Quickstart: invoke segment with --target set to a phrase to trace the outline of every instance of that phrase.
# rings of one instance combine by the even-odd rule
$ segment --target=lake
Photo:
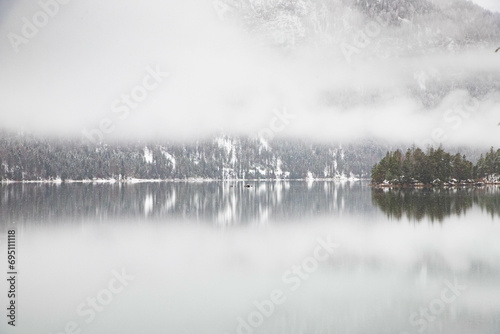
[[[306,334],[333,333],[500,333],[500,187],[422,190],[372,189],[366,182],[291,181],[287,182],[250,182],[248,188],[241,182],[101,184],[4,184],[0,186],[1,267],[8,279],[7,246],[9,231],[16,231],[16,329],[21,333],[229,333],[302,333]],[[3,305],[8,305],[9,282],[3,279],[0,285]],[[9,318],[3,315],[0,332],[7,331]]]

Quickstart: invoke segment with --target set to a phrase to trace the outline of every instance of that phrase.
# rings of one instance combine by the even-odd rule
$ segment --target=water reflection
[[[206,221],[220,225],[230,225],[244,223],[265,224],[269,221],[301,220],[323,215],[353,215],[374,213],[376,210],[370,202],[370,190],[365,184],[358,182],[353,183],[315,182],[310,183],[298,182],[258,182],[250,183],[251,187],[246,187],[243,182],[169,183],[108,184],[12,184],[0,186],[0,217],[3,221],[30,222],[53,222],[79,220],[106,221],[112,219],[177,219]]]
[[[500,216],[500,188],[496,186],[489,186],[478,188],[426,189],[373,189],[372,196],[372,201],[390,218],[401,219],[403,216],[410,220],[415,220],[420,221],[425,218],[429,218],[432,221],[436,221],[442,222],[446,217],[454,215],[459,216],[463,215],[476,205],[493,217]]]
[[[450,216],[461,216],[474,207],[480,208],[493,217],[500,217],[500,187],[492,187],[465,189],[425,189],[419,190],[373,189],[365,182],[297,182],[254,182],[247,188],[243,182],[167,183],[108,184],[9,184],[0,186],[0,220],[7,222],[51,223],[104,222],[112,220],[145,221],[143,220],[201,222],[223,226],[243,224],[264,225],[273,222],[301,221],[306,223],[317,217],[328,217],[335,221],[340,217],[359,217],[365,221],[371,221],[376,216],[420,221],[425,218],[440,221]]]

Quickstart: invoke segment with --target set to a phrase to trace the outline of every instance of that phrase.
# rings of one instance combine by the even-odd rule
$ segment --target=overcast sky
[[[462,76],[483,71],[498,75],[499,55],[490,51],[491,46],[451,57],[445,52],[396,60],[378,59],[351,64],[339,55],[339,46],[334,44],[331,58],[313,47],[290,52],[266,45],[257,37],[246,32],[235,21],[221,20],[211,1],[196,0],[139,2],[130,0],[86,1],[71,1],[67,4],[48,8],[54,13],[44,24],[44,15],[38,17],[44,26],[34,31],[29,29],[23,18],[31,18],[41,11],[39,2],[2,0],[0,7],[0,128],[79,136],[85,131],[106,130],[104,138],[127,137],[157,137],[183,139],[224,132],[254,135],[263,129],[274,128],[276,134],[334,140],[358,139],[367,137],[406,142],[441,141],[452,143],[472,142],[489,146],[500,142],[500,103],[498,95],[487,96],[483,101],[475,101],[463,90],[453,91],[438,105],[427,108],[408,96],[404,86],[415,79],[423,90],[434,76],[446,77],[459,68]],[[330,106],[322,103],[325,92],[353,90],[365,92],[383,91],[382,97],[372,102],[351,101],[341,106]],[[30,38],[13,40],[12,33],[22,36],[23,30]],[[491,6],[499,6],[493,0]]]

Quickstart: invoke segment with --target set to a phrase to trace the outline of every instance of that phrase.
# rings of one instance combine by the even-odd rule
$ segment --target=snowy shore
[[[301,181],[305,182],[326,181],[344,182],[351,181],[349,182],[364,180],[353,176],[348,177],[341,175],[341,176],[330,178],[313,178],[309,177],[300,179],[253,179],[214,179],[206,178],[166,179],[139,179],[135,178],[117,179],[112,178],[108,179],[97,179],[69,180],[63,180],[59,178],[55,179],[37,180],[25,180],[21,181],[5,180],[0,181],[0,184],[12,184],[16,183],[27,184],[71,184],[75,183],[90,184],[107,184],[124,183],[128,184],[145,183],[176,182],[196,183],[209,182],[278,182]]]

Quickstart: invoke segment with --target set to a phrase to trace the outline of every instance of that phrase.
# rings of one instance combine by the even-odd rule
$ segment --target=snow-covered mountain
[[[449,94],[457,90],[467,91],[472,98],[482,99],[500,89],[500,77],[487,66],[472,66],[476,52],[493,53],[500,44],[500,14],[490,12],[467,0],[214,0],[214,7],[223,20],[240,26],[263,45],[271,45],[288,52],[292,56],[302,56],[306,53],[314,53],[316,57],[338,64],[343,64],[355,72],[361,72],[358,84],[353,87],[343,84],[325,91],[320,98],[326,106],[343,108],[375,103],[399,96],[409,96],[428,108],[435,107]],[[379,88],[368,87],[362,80],[370,81],[369,75],[381,75],[370,70],[381,66],[394,66],[398,73],[397,78],[380,78]],[[384,80],[402,80],[387,87]],[[400,88],[395,94],[394,87]]]
[[[490,12],[467,0],[214,0],[214,7],[222,20],[230,20],[241,25],[250,33],[261,33],[268,43],[294,48],[313,43],[338,45],[362,34],[375,41],[367,41],[370,45],[370,54],[377,54],[379,48],[391,49],[391,57],[403,57],[420,52],[444,48],[457,52],[468,47],[477,48],[479,44],[488,45],[492,42],[497,43],[500,37],[500,14]]]
[[[33,180],[77,180],[110,179],[120,180],[129,179],[177,179],[199,178],[212,179],[282,179],[328,179],[369,178],[372,166],[386,155],[387,151],[406,148],[391,145],[366,141],[355,143],[328,143],[294,139],[280,139],[266,140],[262,138],[222,135],[194,142],[146,142],[95,144],[85,140],[49,139],[20,134],[0,133],[0,180],[26,181]],[[475,162],[480,157],[472,149],[450,148],[450,152],[466,154],[469,159]]]
[[[198,178],[225,179],[269,179],[364,178],[368,178],[372,165],[382,157],[389,148],[367,142],[356,145],[325,144],[302,140],[290,140],[278,139],[267,141],[261,138],[218,136],[206,140],[182,144],[163,142],[148,143],[92,144],[83,141],[55,140],[36,138],[29,136],[3,134],[0,138],[0,179],[19,181],[57,179],[68,180],[141,178],[142,179],[175,179]]]

